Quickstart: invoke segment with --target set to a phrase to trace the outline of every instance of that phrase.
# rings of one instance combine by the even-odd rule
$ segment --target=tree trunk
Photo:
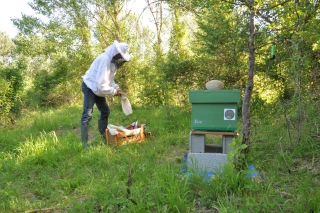
[[[250,32],[249,45],[248,43],[249,52],[248,73],[248,79],[247,86],[245,92],[242,109],[242,140],[242,144],[246,144],[249,148],[250,127],[250,100],[251,98],[254,85],[254,81],[255,61],[255,46],[254,31],[255,33],[254,19],[255,15],[254,0],[250,0],[250,16],[249,20]],[[248,151],[248,149],[246,149],[246,154]]]

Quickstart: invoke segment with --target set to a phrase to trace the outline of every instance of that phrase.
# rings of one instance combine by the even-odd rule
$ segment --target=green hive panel
[[[240,90],[195,90],[193,91],[189,91],[189,98],[192,105],[191,125],[193,130],[204,131],[228,131],[232,132],[237,130],[237,103],[240,102]]]
[[[189,101],[192,103],[239,103],[240,101],[240,90],[192,90],[190,91],[189,92]]]

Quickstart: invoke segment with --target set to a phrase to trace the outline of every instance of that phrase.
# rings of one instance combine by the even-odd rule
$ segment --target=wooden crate
[[[132,143],[139,143],[145,140],[146,138],[144,131],[144,127],[142,126],[138,126],[140,127],[126,132],[124,132],[118,131],[118,134],[116,135],[111,135],[108,129],[105,130],[106,136],[106,144],[113,143],[117,146],[121,143],[121,144]]]

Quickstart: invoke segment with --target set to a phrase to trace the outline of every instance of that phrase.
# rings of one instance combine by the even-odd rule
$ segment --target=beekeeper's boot
[[[108,120],[106,119],[102,120],[98,120],[98,128],[100,133],[104,140],[106,139],[106,136],[105,131],[108,125]]]
[[[84,149],[89,149],[88,140],[88,125],[84,124],[85,125],[81,125],[81,135],[82,145]]]

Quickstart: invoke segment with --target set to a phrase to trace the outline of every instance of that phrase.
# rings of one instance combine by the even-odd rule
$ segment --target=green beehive
[[[237,130],[237,105],[240,101],[240,90],[190,90],[189,93],[189,100],[192,104],[192,108],[191,123],[192,129],[198,131],[222,131],[233,132]]]

